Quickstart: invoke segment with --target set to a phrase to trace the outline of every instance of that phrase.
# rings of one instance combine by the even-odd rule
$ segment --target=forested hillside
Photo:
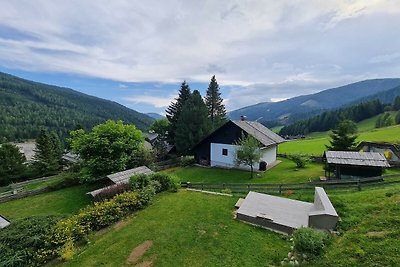
[[[374,79],[362,81],[335,88],[324,90],[314,94],[300,96],[277,102],[265,102],[235,110],[229,113],[229,117],[233,119],[238,119],[241,115],[245,115],[251,120],[256,120],[270,127],[277,125],[287,125],[297,121],[309,118],[319,114],[325,111],[340,108],[347,105],[352,105],[356,103],[360,103],[361,100],[365,101],[377,98],[376,96],[393,88],[400,86],[400,79]],[[386,102],[387,98],[391,98],[390,103],[394,98],[389,94],[384,93],[385,97],[382,97],[382,103]],[[396,89],[390,92],[395,93]]]
[[[391,110],[395,111],[398,110],[395,102],[400,102],[400,97],[397,97],[394,101],[393,105],[391,106],[386,103],[382,103],[381,100],[377,99],[366,102],[364,102],[343,108],[331,111],[326,111],[321,114],[305,120],[302,120],[282,128],[279,133],[281,135],[301,135],[313,132],[318,132],[327,131],[334,128],[342,120],[351,120],[357,122],[367,119],[382,113],[386,110]],[[390,126],[391,122],[386,125],[377,125],[377,127]]]
[[[38,135],[40,128],[45,128],[56,131],[61,136],[66,136],[69,132],[77,127],[83,127],[87,129],[108,119],[117,120],[122,120],[126,123],[130,123],[135,124],[138,128],[143,130],[149,126],[152,120],[150,117],[130,109],[114,102],[87,95],[70,89],[38,83],[26,80],[10,75],[4,73],[0,73],[0,141],[10,141],[18,139],[23,139],[34,138]]]

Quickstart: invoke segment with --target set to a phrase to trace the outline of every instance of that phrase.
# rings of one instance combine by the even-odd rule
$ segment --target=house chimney
[[[247,117],[243,115],[241,115],[240,118],[241,121],[246,121],[247,119]]]

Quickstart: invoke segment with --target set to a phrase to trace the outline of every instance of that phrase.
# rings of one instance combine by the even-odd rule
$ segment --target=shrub
[[[102,190],[101,192],[94,196],[94,201],[96,202],[103,201],[107,199],[109,199],[117,195],[131,190],[131,186],[130,184],[122,183],[120,184],[116,184],[111,186],[107,188]]]
[[[126,192],[115,196],[116,197],[102,202],[98,202],[93,206],[89,206],[79,211],[79,213],[68,218],[61,220],[51,228],[47,236],[47,249],[57,250],[57,254],[62,258],[70,258],[73,251],[70,242],[75,243],[83,239],[92,231],[100,229],[109,226],[128,214],[143,207],[149,203],[149,196],[150,194],[146,195],[136,192]]]
[[[130,184],[132,189],[135,190],[140,190],[146,187],[150,184],[150,179],[149,175],[145,174],[138,174],[131,177],[130,178]]]
[[[139,191],[139,199],[141,207],[145,207],[146,206],[152,202],[154,195],[155,197],[156,192],[155,188],[152,186],[150,185],[146,187]]]
[[[305,157],[307,156],[299,155],[289,155],[288,158],[294,162],[296,164],[297,168],[304,168],[309,161],[309,158]]]
[[[194,157],[184,157],[181,161],[181,167],[191,166],[192,165],[196,163],[196,161]]]
[[[305,253],[312,257],[313,256],[317,256],[322,253],[325,246],[329,240],[329,238],[327,234],[319,230],[314,229],[310,228],[301,228],[293,232],[294,250],[300,253]]]
[[[0,230],[0,266],[25,266],[32,265],[36,260],[36,254],[45,247],[46,233],[60,218],[59,216],[42,216],[38,217],[30,217],[14,221],[7,227]]]
[[[158,181],[160,183],[161,187],[160,191],[164,191],[169,190],[176,191],[178,187],[179,183],[180,185],[179,179],[173,176],[161,173],[155,173],[151,175],[150,178],[152,180]]]

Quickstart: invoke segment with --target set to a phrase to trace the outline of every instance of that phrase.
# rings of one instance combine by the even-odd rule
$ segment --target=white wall
[[[229,144],[211,143],[210,152],[210,165],[215,166],[231,168],[237,168],[249,170],[251,168],[245,165],[235,166],[235,156],[236,150],[238,146]],[[270,147],[261,149],[262,155],[261,160],[267,162],[265,163],[270,164],[276,160],[276,146]],[[254,169],[258,170],[259,166],[259,162],[252,165]],[[227,149],[229,154],[225,156],[222,154],[223,149]]]
[[[272,146],[264,148],[261,149],[262,155],[261,160],[266,162],[268,165],[276,161],[277,150],[277,146]]]

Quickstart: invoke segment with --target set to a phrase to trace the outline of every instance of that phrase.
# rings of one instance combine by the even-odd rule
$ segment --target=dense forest
[[[338,122],[345,120],[351,120],[357,122],[374,116],[383,112],[385,107],[386,106],[379,101],[381,100],[373,100],[348,107],[326,112],[311,118],[305,120],[299,121],[293,124],[286,126],[282,128],[279,134],[283,136],[288,135],[301,135],[306,134],[311,132],[326,131],[331,129],[337,126]]]
[[[48,85],[34,82],[15,77],[4,73],[0,73],[0,142],[34,138],[38,136],[41,128],[45,128],[56,132],[59,136],[63,137],[67,136],[70,131],[78,127],[89,129],[96,125],[109,119],[116,120],[122,120],[126,123],[130,123],[134,124],[141,130],[148,128],[152,121],[150,117],[125,107],[117,103],[80,93],[71,89]]]

